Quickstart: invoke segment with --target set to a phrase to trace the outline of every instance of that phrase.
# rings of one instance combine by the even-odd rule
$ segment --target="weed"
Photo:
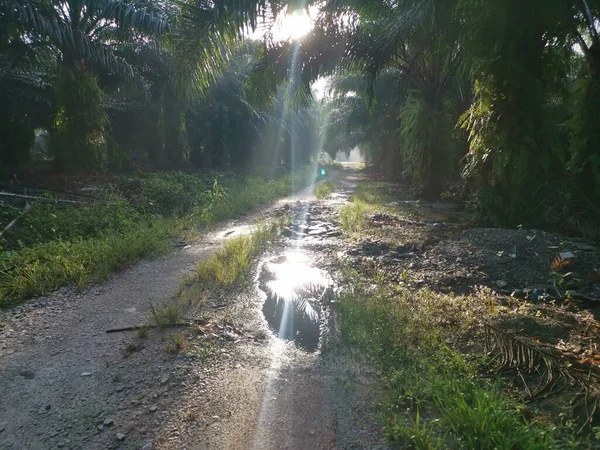
[[[0,243],[0,307],[9,307],[26,298],[51,292],[64,285],[74,285],[81,287],[106,279],[111,273],[122,269],[137,259],[165,253],[169,248],[169,238],[179,235],[185,230],[202,225],[207,226],[293,192],[309,182],[312,171],[306,168],[270,181],[252,177],[173,173],[151,174],[121,179],[113,186],[105,186],[104,191],[111,192],[92,204],[58,206],[48,198],[34,203],[32,210],[18,221],[16,226],[2,236]],[[9,222],[21,212],[20,208],[0,204],[0,222]]]
[[[327,197],[332,194],[335,189],[335,185],[332,182],[328,181],[324,181],[326,182],[320,184],[315,188],[314,193],[317,199],[321,200]]]
[[[165,329],[169,325],[175,324],[179,322],[181,318],[182,309],[179,304],[170,303],[166,303],[157,309],[151,304],[150,309],[154,322],[159,329]]]
[[[343,228],[348,233],[352,234],[356,237],[366,230],[369,216],[381,210],[377,205],[373,205],[356,199],[340,211],[340,221]]]
[[[197,411],[189,410],[185,413],[185,420],[192,422],[193,421],[197,421],[199,417],[199,415]]]
[[[177,334],[169,337],[169,341],[166,346],[165,350],[169,353],[179,353],[180,351],[184,351],[189,348],[190,344],[188,340],[184,334]]]
[[[21,299],[50,292],[66,284],[73,284],[79,287],[106,279],[110,273],[125,267],[132,261],[139,258],[162,254],[168,251],[167,238],[178,232],[178,221],[160,220],[149,226],[139,227],[124,233],[111,233],[88,239],[79,239],[72,241],[55,241],[0,254],[0,307],[11,306]]]
[[[231,287],[244,281],[247,277],[250,271],[252,261],[265,247],[268,243],[276,237],[280,228],[280,224],[274,223],[270,225],[259,225],[250,236],[243,236],[229,240],[224,245],[216,254],[207,261],[200,264],[192,281],[198,282],[205,286],[210,286]]]
[[[224,314],[223,319],[222,321],[223,325],[233,325],[233,312],[231,308],[232,307],[227,307]]]
[[[464,334],[480,318],[492,315],[495,310],[493,302],[480,300],[483,295],[462,297],[435,293],[425,290],[415,292],[382,288],[375,293],[366,294],[359,282],[339,299],[340,326],[344,340],[364,349],[381,369],[388,392],[385,433],[391,441],[423,449],[446,447],[482,449],[492,448],[523,449],[551,448],[554,441],[552,430],[535,423],[525,423],[516,406],[500,391],[499,387],[476,379],[476,365],[466,360],[463,355],[449,348],[446,341]],[[419,407],[419,413],[412,422],[397,412],[406,404]],[[423,407],[433,419],[423,420]],[[440,434],[442,429],[446,431],[442,440]]]
[[[148,329],[147,327],[143,327],[138,329],[138,337],[141,339],[146,339],[148,336]]]
[[[405,269],[401,271],[400,276],[400,280],[403,282],[407,282],[409,278],[409,271],[406,269]]]
[[[124,357],[126,358],[130,356],[130,355],[139,351],[143,349],[143,344],[139,343],[138,344],[134,343],[129,343],[124,350]]]
[[[434,428],[437,422],[425,423],[421,420],[419,408],[417,408],[415,419],[409,422],[395,413],[384,427],[384,433],[391,438],[392,442],[396,443],[409,448],[413,448],[419,450],[431,450],[444,448],[443,439],[435,434],[440,432]]]
[[[199,345],[194,347],[192,354],[197,357],[201,360],[206,360],[211,357],[219,354],[220,347],[219,344],[218,339],[211,337],[204,337],[199,340]]]

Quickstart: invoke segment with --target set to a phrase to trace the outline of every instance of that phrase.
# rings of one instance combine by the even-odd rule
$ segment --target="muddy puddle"
[[[262,310],[271,331],[280,339],[294,342],[296,346],[308,352],[314,352],[318,350],[321,333],[321,326],[323,313],[322,300],[332,283],[327,273],[310,265],[310,255],[299,251],[293,251],[264,261],[259,273],[259,287],[267,295]]]

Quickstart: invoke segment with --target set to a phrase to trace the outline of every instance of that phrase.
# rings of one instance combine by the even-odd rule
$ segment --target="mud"
[[[175,302],[181,281],[201,261],[211,256],[224,240],[250,232],[253,222],[289,213],[310,215],[317,232],[303,236],[301,247],[294,238],[283,242],[264,260],[266,264],[293,250],[310,256],[310,267],[322,274],[333,257],[337,231],[330,219],[346,200],[353,183],[340,180],[338,194],[327,202],[317,203],[312,196],[313,187],[263,210],[219,226],[200,241],[179,246],[169,257],[139,263],[103,284],[81,293],[68,288],[0,314],[0,449],[183,449],[293,449],[376,448],[382,440],[378,430],[360,417],[375,418],[370,396],[377,388],[376,377],[363,366],[354,364],[333,344],[334,336],[324,337],[329,317],[321,295],[326,286],[307,285],[292,289],[306,301],[303,311],[318,311],[319,333],[283,333],[274,319],[270,327],[262,310],[273,313],[265,301],[268,296],[257,284],[242,292],[203,298],[202,305],[195,303],[184,314],[195,320],[185,329],[149,330],[146,338],[135,332],[105,333],[109,329],[149,323],[151,307]],[[272,289],[267,289],[276,305],[300,305],[296,300],[285,301]],[[278,274],[271,274],[262,284],[277,284]],[[360,387],[348,380],[361,380]]]

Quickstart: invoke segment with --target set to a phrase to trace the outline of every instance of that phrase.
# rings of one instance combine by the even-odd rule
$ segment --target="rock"
[[[117,440],[122,441],[125,439],[126,435],[126,433],[116,433],[116,436]]]
[[[151,412],[156,412],[158,408],[156,405],[154,405],[150,407],[149,410]]]
[[[86,377],[91,376],[91,372],[84,372],[79,376],[84,377]]]
[[[97,426],[97,428],[99,431],[103,431],[104,426],[101,424]]]
[[[151,442],[146,442],[141,448],[141,450],[153,450],[153,443]]]
[[[532,300],[537,300],[545,294],[544,290],[537,288],[528,292],[527,297]]]
[[[0,425],[0,433],[4,431],[5,430],[5,426],[4,425]]]
[[[112,426],[114,424],[114,420],[109,418],[108,418],[104,420],[103,425],[106,426]]]
[[[500,288],[504,288],[509,285],[508,284],[506,281],[501,280],[498,280],[494,283]]]
[[[162,384],[166,384],[169,381],[170,377],[170,375],[166,374],[168,375],[163,375],[160,380],[161,385]]]
[[[524,290],[516,289],[511,293],[511,297],[518,298],[523,298],[525,297],[525,293],[522,291]]]
[[[574,259],[575,257],[575,255],[571,252],[561,252],[560,254],[559,252],[559,257],[564,260]]]
[[[19,371],[19,375],[24,377],[26,379],[31,379],[35,378],[35,374],[32,370],[26,369]]]

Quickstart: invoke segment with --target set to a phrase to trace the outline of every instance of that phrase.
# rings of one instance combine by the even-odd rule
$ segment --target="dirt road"
[[[316,318],[318,351],[305,351],[296,339],[278,339],[270,329],[263,306],[268,295],[255,286],[228,299],[211,298],[202,306],[194,306],[186,313],[193,317],[204,316],[214,338],[208,348],[205,340],[186,339],[185,348],[175,354],[165,351],[178,335],[173,331],[151,330],[145,339],[132,332],[106,334],[107,329],[148,323],[151,307],[174,301],[184,276],[228,239],[250,231],[252,222],[286,211],[311,219],[319,233],[285,241],[263,258],[257,270],[289,251],[310,256],[310,267],[326,266],[331,263],[337,233],[331,219],[352,189],[352,182],[339,180],[338,191],[329,202],[316,204],[311,194],[314,187],[242,219],[219,226],[200,241],[160,259],[140,262],[107,282],[80,294],[69,288],[0,314],[0,449],[113,449],[295,449],[378,448],[379,437],[369,407],[372,374],[335,349],[333,331],[327,331],[327,307],[319,304]]]

